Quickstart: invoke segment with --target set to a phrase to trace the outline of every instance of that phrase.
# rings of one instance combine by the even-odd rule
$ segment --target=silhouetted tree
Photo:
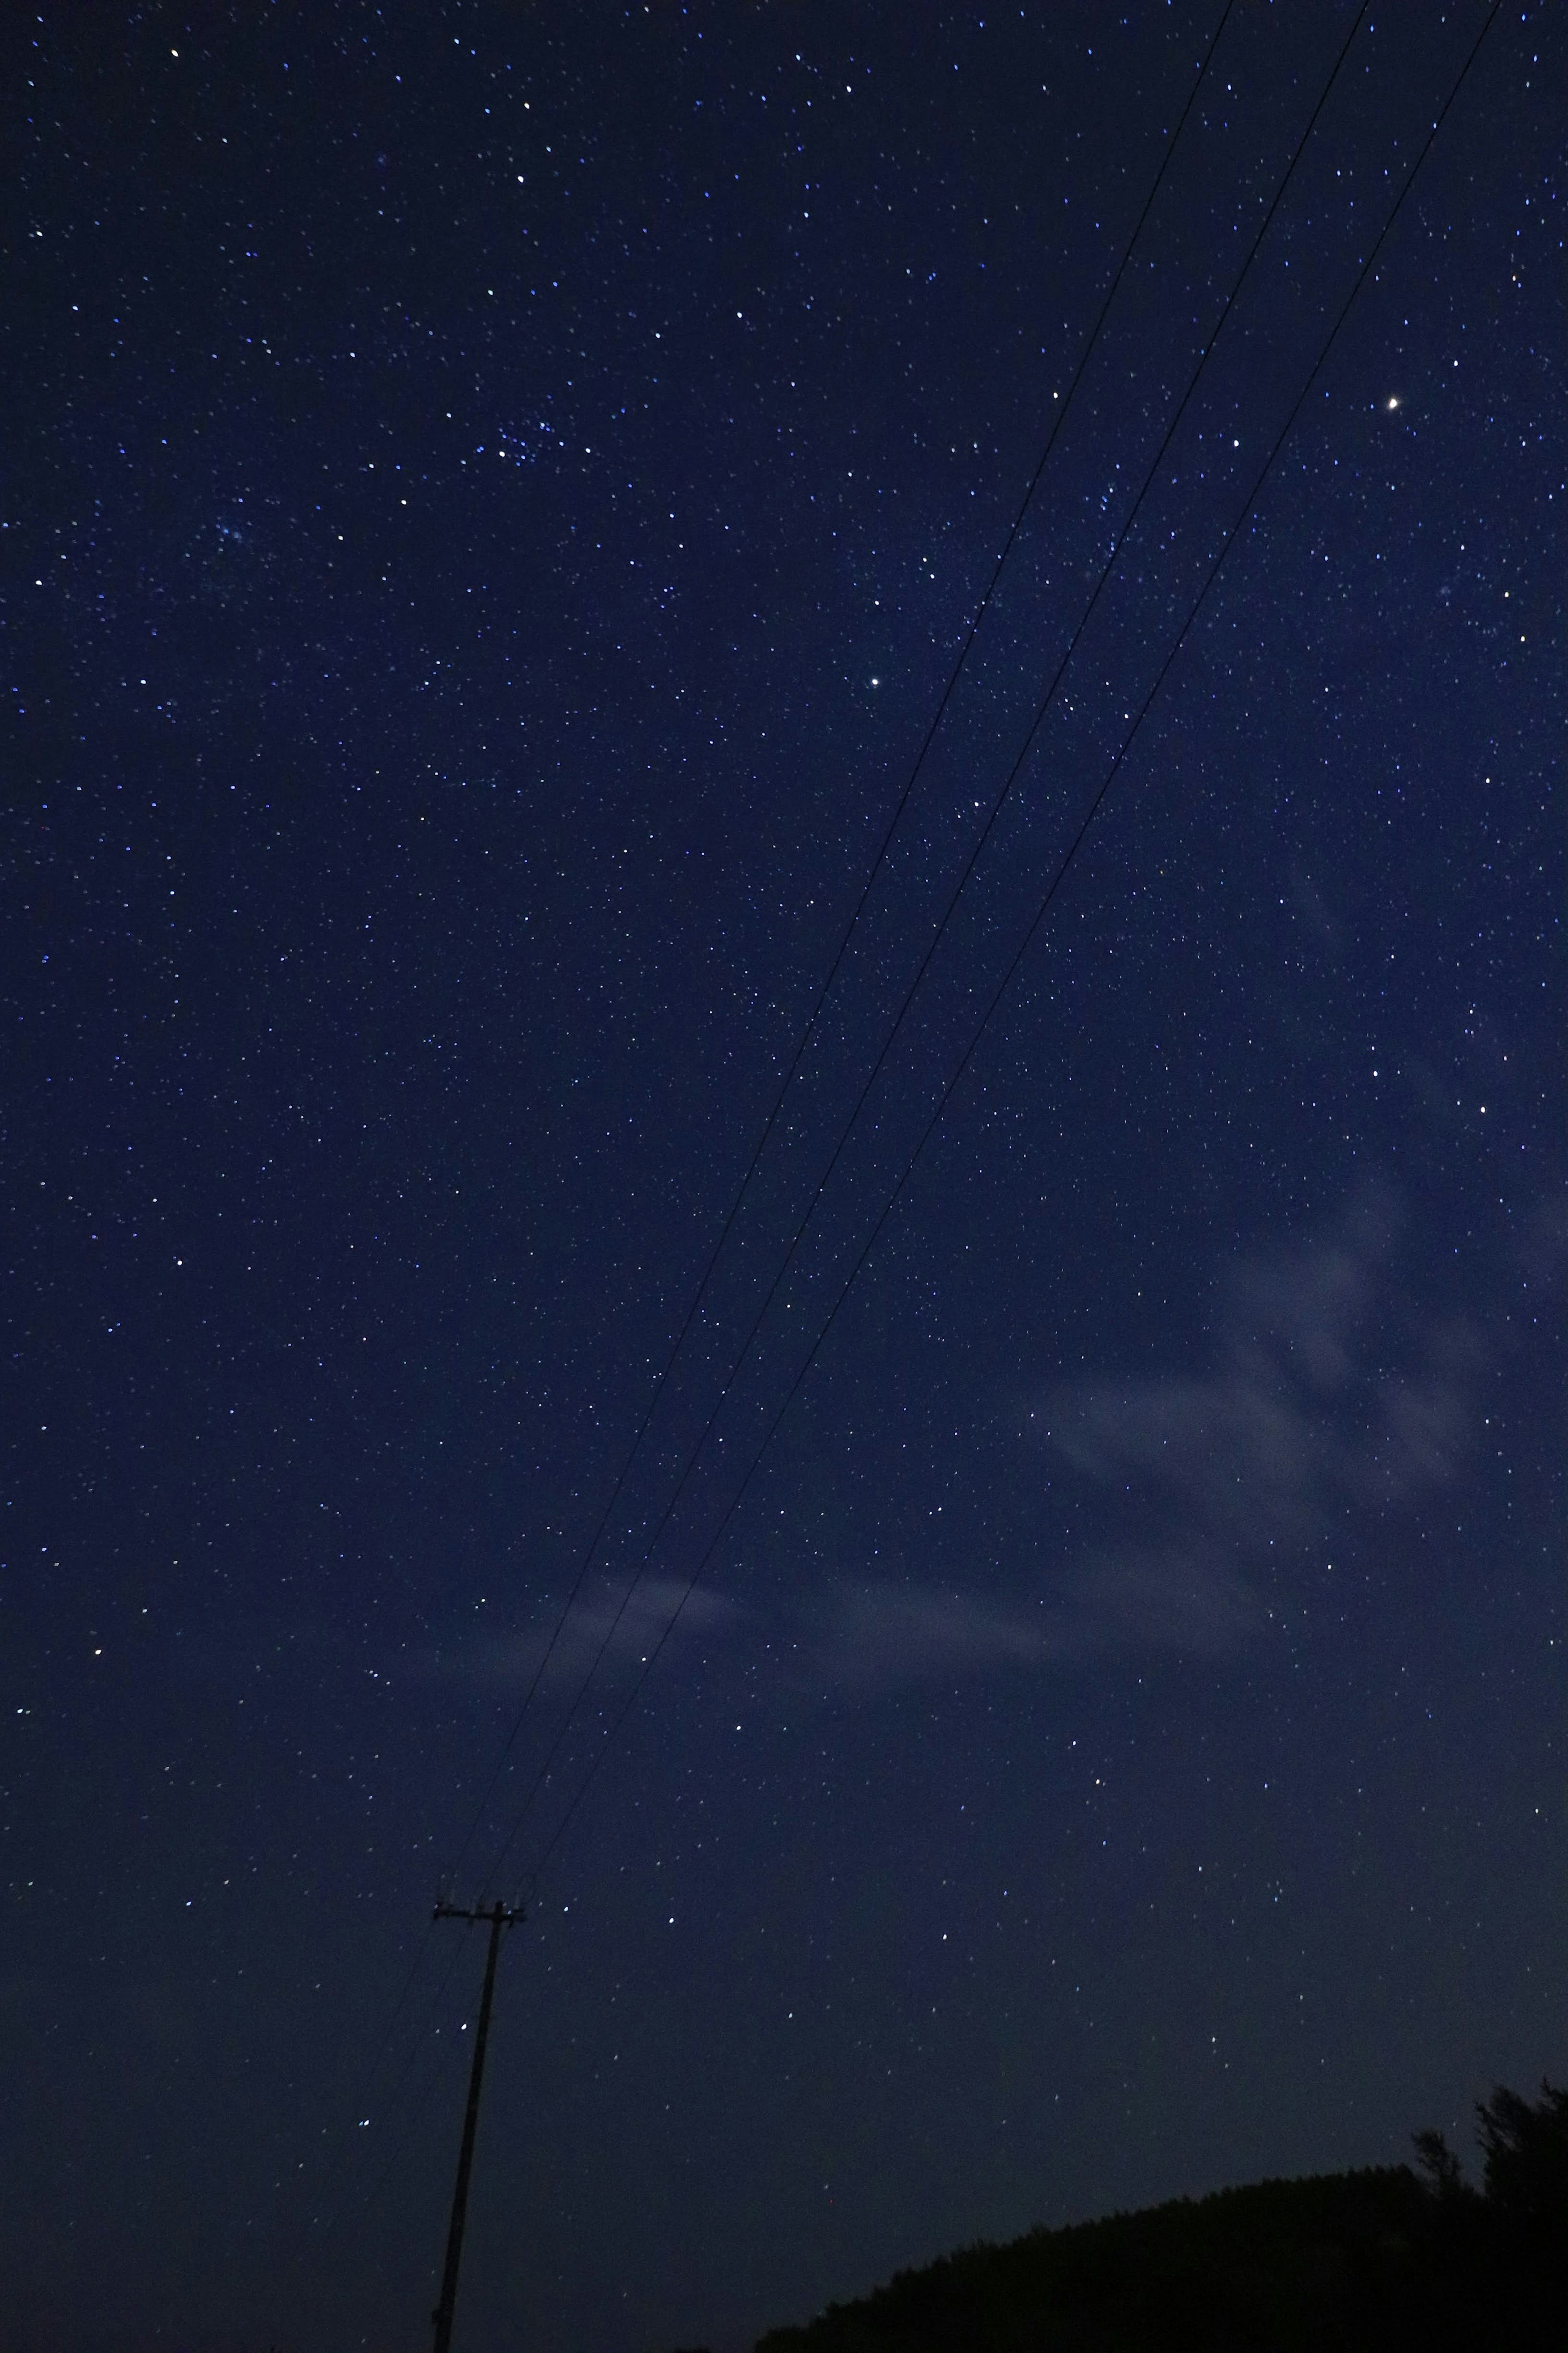
[[[1412,2141],[1417,2154],[1417,2165],[1431,2192],[1440,2200],[1450,2200],[1472,2195],[1464,2181],[1458,2158],[1447,2145],[1445,2135],[1438,2129],[1426,2128],[1413,2133]]]
[[[1500,2213],[1534,2236],[1553,2232],[1568,2234],[1568,2091],[1543,2080],[1541,2098],[1533,2104],[1504,2086],[1496,2087],[1490,2100],[1478,2104],[1479,2135],[1482,2149],[1485,2194]]]

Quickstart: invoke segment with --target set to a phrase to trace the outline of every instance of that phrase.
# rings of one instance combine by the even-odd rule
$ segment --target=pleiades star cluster
[[[1568,1264],[1562,1074],[1562,16],[1485,0],[919,8],[813,0],[46,6],[7,24],[6,406],[0,506],[7,782],[4,1574],[4,2338],[20,2353],[301,2353],[425,2343],[446,2230],[484,1942],[432,1903],[525,1902],[502,1949],[456,2330],[463,2353],[739,2348],[957,2244],[1260,2177],[1400,2160],[1429,2124],[1464,2147],[1477,2094],[1565,2073],[1560,1331]]]

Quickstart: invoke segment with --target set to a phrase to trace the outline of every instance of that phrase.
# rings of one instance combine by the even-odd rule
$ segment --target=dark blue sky
[[[1160,669],[1485,20],[1481,1],[1368,11],[995,830],[625,1616],[616,1616],[1355,22],[1353,6],[1237,6],[1210,68],[700,1316],[510,1752],[509,1737],[826,976],[1214,30],[1221,5],[84,7],[7,34],[6,2338],[19,2348],[423,2342],[449,2196],[479,1942],[426,1926],[441,1877],[529,1894],[504,1955],[458,2336],[462,2348],[727,2348],[973,2238],[1258,2176],[1399,2159],[1413,2128],[1568,2067],[1562,1997],[1562,28],[1545,11],[1497,16],[1042,928],[738,1511],[723,1514]]]

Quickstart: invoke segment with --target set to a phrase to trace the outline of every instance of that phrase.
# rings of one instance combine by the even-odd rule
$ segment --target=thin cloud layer
[[[1040,1604],[1009,1605],[956,1590],[911,1587],[889,1581],[868,1581],[856,1586],[840,1596],[815,1657],[817,1668],[840,1683],[879,1685],[1012,1662],[1038,1663],[1051,1654],[1054,1632]]]
[[[841,1597],[812,1656],[816,1671],[843,1687],[878,1690],[900,1683],[944,1679],[1001,1666],[1036,1667],[1073,1659],[1121,1643],[1161,1644],[1203,1652],[1227,1650],[1258,1617],[1258,1602],[1239,1578],[1198,1557],[1183,1562],[1169,1554],[1139,1558],[1131,1555],[1094,1564],[1056,1592],[1012,1600],[884,1581],[858,1585]]]
[[[839,1683],[868,1687],[1009,1664],[1039,1665],[1117,1648],[1171,1649],[1214,1655],[1235,1648],[1264,1620],[1275,1577],[1301,1573],[1320,1547],[1352,1542],[1356,1529],[1415,1509],[1456,1479],[1472,1442],[1475,1388],[1486,1351],[1472,1325],[1424,1314],[1402,1291],[1394,1271],[1399,1217],[1390,1196],[1368,1194],[1325,1236],[1241,1261],[1220,1278],[1212,1345],[1201,1368],[1135,1379],[1058,1384],[1037,1399],[1026,1432],[1080,1482],[1098,1535],[1065,1562],[1050,1562],[1030,1593],[1011,1597],[889,1582],[861,1583],[842,1593],[816,1653],[822,1671]]]
[[[1469,1447],[1482,1344],[1469,1324],[1422,1314],[1402,1296],[1392,1271],[1395,1221],[1387,1199],[1363,1200],[1335,1231],[1314,1243],[1241,1262],[1224,1281],[1211,1362],[1201,1371],[1121,1382],[1061,1385],[1042,1399],[1034,1420],[1053,1453],[1102,1496],[1121,1499],[1111,1514],[1141,1530],[1079,1568],[1075,1590],[1090,1617],[1104,1604],[1107,1630],[1117,1619],[1150,1638],[1213,1641],[1225,1624],[1239,1631],[1258,1609],[1256,1574],[1267,1564],[1279,1571],[1320,1542],[1339,1541],[1357,1516],[1409,1509],[1455,1479]]]
[[[720,1592],[700,1587],[689,1593],[683,1580],[668,1577],[641,1579],[622,1610],[619,1596],[604,1591],[574,1607],[548,1660],[545,1686],[577,1685],[604,1651],[603,1674],[612,1683],[626,1667],[640,1665],[657,1644],[679,1609],[681,1633],[689,1637],[723,1638],[742,1616],[740,1605]],[[408,1655],[399,1662],[399,1672],[406,1677],[453,1681],[479,1687],[522,1690],[540,1668],[551,1639],[548,1626],[498,1635],[474,1635],[458,1645]]]
[[[866,1690],[1010,1667],[1034,1669],[1111,1650],[1163,1649],[1215,1656],[1235,1649],[1263,1621],[1277,1583],[1432,1498],[1458,1477],[1474,1441],[1477,1385],[1489,1354],[1472,1324],[1425,1312],[1400,1285],[1396,1260],[1401,1219],[1391,1195],[1367,1193],[1334,1227],[1313,1240],[1247,1257],[1220,1274],[1208,1359],[1195,1371],[1056,1385],[1035,1402],[1025,1434],[1079,1481],[1100,1533],[1068,1558],[1046,1559],[1026,1591],[971,1590],[883,1577],[840,1585],[827,1604],[785,1605],[790,1652],[807,1683]],[[576,1684],[610,1631],[605,1671],[612,1682],[651,1651],[685,1588],[661,1577],[643,1582],[612,1632],[616,1598],[606,1593],[575,1612],[551,1661],[547,1682]],[[402,1668],[504,1690],[526,1686],[543,1654],[546,1633],[533,1629],[402,1663]],[[731,1651],[759,1635],[757,1609],[700,1586],[682,1609],[682,1630]],[[1533,1282],[1548,1287],[1563,1261],[1567,1224],[1557,1205],[1533,1221],[1525,1252]]]

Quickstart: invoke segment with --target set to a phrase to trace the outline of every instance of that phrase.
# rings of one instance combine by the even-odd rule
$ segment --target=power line
[[[538,1862],[528,1885],[531,1895],[586,1796],[603,1760],[633,1709],[700,1578],[709,1566],[795,1399],[798,1396],[848,1294],[897,1206],[898,1201],[1044,923],[1142,726],[1189,635],[1230,548],[1252,512],[1260,491],[1310,392],[1498,15],[1502,0],[1492,0],[1479,31],[1299,393],[1210,568],[1128,732],[1089,804],[961,1058],[843,1283],[816,1339],[770,1424],[763,1440],[677,1604]]]
[[[868,873],[815,1000],[697,1288],[490,1776],[473,1812],[451,1869],[460,1870],[502,1779],[522,1726],[598,1553],[626,1482],[704,1299],[881,871],[1087,369],[1237,2],[1226,0],[1189,91],[1163,149],[1159,166],[1092,324],[979,603],[968,626],[905,785],[889,819]],[[358,2106],[364,2107],[428,1949],[431,1924],[427,1922],[372,2060]],[[405,2064],[388,2099],[395,2098],[408,2072]],[[444,1995],[448,1968],[430,2013]],[[598,1665],[601,1651],[590,1667],[583,1689]],[[537,1779],[523,1804],[525,1810],[540,1783]]]
[[[853,1286],[880,1237],[983,1038],[1044,923],[1061,885],[1075,862],[1111,786],[1196,619],[1227,554],[1255,507],[1261,490],[1389,236],[1500,9],[1500,0],[1494,1],[1301,389],[1254,480],[1246,503],[1230,529],[1126,737],[1096,792],[1038,907],[866,1241],[859,1251],[821,1329],[771,1423],[761,1446],[671,1614],[535,1868],[531,1886],[536,1885],[585,1799],[606,1754],[637,1703],[692,1592],[714,1556],[781,1425],[801,1390]],[[378,2194],[407,2141],[405,2135],[370,2193]]]
[[[442,2007],[460,1957],[460,1947],[450,1956],[422,2022],[412,2036],[405,2059],[382,2105],[392,2114],[414,2069],[433,2020]],[[362,2209],[369,2206],[379,2194],[411,2138],[416,2123],[442,2072],[439,2064],[416,2096],[407,2122],[372,2187],[362,2201]],[[413,1968],[400,1994],[366,2079],[367,2092],[359,2105],[368,2106],[368,2088],[391,2041],[394,2026],[433,1934],[435,1919],[427,1919]],[[323,2241],[334,2232],[349,2209],[350,2195],[345,2188],[317,2232]],[[341,2144],[337,2171],[346,2170],[346,2150],[354,2144]],[[329,2173],[326,2189],[332,2190],[332,2176]]]
[[[374,2204],[388,2184],[416,2136],[433,2094],[449,2066],[457,2064],[452,2053],[460,2048],[455,2042],[451,2052],[443,2051],[412,2102],[402,2132],[396,2137],[380,2170],[361,2201],[361,2215]],[[344,2209],[326,2226],[329,2232],[335,2227]]]
[[[1083,845],[1113,781],[1146,716],[1194,622],[1220,566],[1255,504],[1268,472],[1319,375],[1352,305],[1384,243],[1444,121],[1446,121],[1492,22],[1501,0],[1495,0],[1363,266],[1363,267],[1300,396],[1254,481],[1247,504],[1225,540],[1176,639],[1141,708],[1131,728],[1091,801],[1075,838],[1059,866],[1025,936],[990,1001],[957,1068],[942,1091],[934,1110],[912,1154],[849,1271],[806,1358],[777,1411],[751,1465],[711,1540],[688,1582],[679,1603],[643,1665],[643,1670],[593,1759],[586,1775],[542,1856],[534,1873],[535,1884],[582,1804],[604,1757],[637,1703],[648,1676],[700,1577],[703,1575],[732,1518],[739,1508],[773,1438],[808,1375],[856,1280],[863,1268],[898,1202],[919,1159],[945,1113],[951,1096],[963,1077],[984,1034],[1050,909],[1050,905]],[[391,2162],[379,2179],[371,2194],[374,2198],[391,2172]],[[516,1825],[507,1843],[508,1850],[520,1824]],[[815,1022],[822,999],[814,1010]],[[393,2151],[393,2163],[401,2149]],[[748,1182],[752,1172],[750,1168],[743,1182]],[[777,1104],[770,1120],[776,1119]],[[668,1378],[668,1366],[661,1379]]]
[[[1363,0],[1291,155],[1130,510],[1117,533],[1084,610],[1037,706],[1029,728],[953,887],[891,1024],[789,1243],[770,1287],[679,1475],[676,1485],[567,1711],[526,1793],[498,1862],[504,1860],[528,1811],[543,1786],[652,1556],[661,1542],[720,1415],[778,1295],[861,1114],[900,1032],[956,909],[1035,745],[1058,690],[1196,391],[1205,365],[1232,311],[1373,0]]]
[[[521,1726],[576,1602],[702,1303],[834,986],[995,591],[1162,185],[1236,1],[1226,0],[1191,90],[1163,151],[1158,170],[1089,332],[1078,364],[956,657],[910,774],[885,828],[875,859],[816,998],[692,1299],[514,1721],[462,1841],[453,1869],[461,1868],[506,1769]]]

